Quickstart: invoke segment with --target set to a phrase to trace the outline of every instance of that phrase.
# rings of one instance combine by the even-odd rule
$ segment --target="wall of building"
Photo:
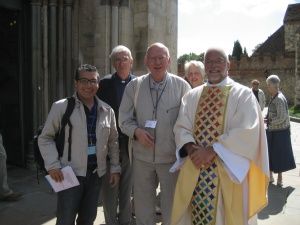
[[[165,44],[169,49],[171,58],[171,62],[170,71],[173,73],[177,73],[177,32],[178,0],[172,0],[168,1],[160,0],[154,0],[140,1],[136,0],[134,3],[134,53],[135,64],[133,70],[138,75],[145,73],[147,71],[144,65],[144,58],[146,51],[147,47],[151,44],[157,42],[161,42]]]
[[[146,73],[147,69],[144,65],[144,57],[148,46],[155,42],[162,42],[169,48],[172,61],[170,68],[170,72],[177,73],[176,61],[177,49],[177,0],[166,1],[162,0],[154,0],[140,1],[136,0],[120,1],[104,1],[93,0],[89,1],[74,1],[74,17],[73,22],[74,38],[73,57],[74,64],[83,63],[88,63],[96,65],[100,72],[101,76],[109,73],[114,72],[108,57],[113,47],[117,44],[121,44],[130,48],[134,59],[133,72],[138,75]],[[118,20],[117,24],[113,23],[115,9],[117,13]],[[117,35],[114,36],[114,26],[117,26]]]
[[[295,52],[296,44],[295,39],[296,41],[296,35],[298,30],[300,30],[300,25],[299,21],[294,21],[296,22],[289,22],[284,25],[285,43],[285,51],[288,52]]]
[[[294,104],[295,88],[295,56],[292,54],[288,56],[280,55],[270,55],[266,54],[262,56],[242,57],[240,61],[234,59],[230,59],[231,62],[230,71],[229,73],[233,79],[247,86],[251,87],[251,80],[256,79],[260,81],[260,87],[265,93],[268,99],[268,94],[265,81],[267,76],[271,74],[275,74],[279,76],[281,80],[281,88],[283,93],[286,97],[290,105]]]

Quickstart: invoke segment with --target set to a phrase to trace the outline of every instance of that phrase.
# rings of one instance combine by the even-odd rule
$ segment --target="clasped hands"
[[[185,150],[186,148],[187,153],[195,167],[198,169],[207,169],[212,164],[214,160],[217,155],[211,146],[206,148],[196,144],[192,143],[188,143],[184,145]]]
[[[145,130],[140,128],[136,128],[134,132],[134,135],[138,142],[139,142],[144,146],[148,148],[151,148],[151,150],[154,146],[154,138],[150,133]]]

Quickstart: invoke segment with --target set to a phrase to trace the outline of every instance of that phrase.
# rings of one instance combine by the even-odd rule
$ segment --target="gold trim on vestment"
[[[225,114],[226,112],[228,98],[231,86],[226,86],[224,87],[204,87],[200,98],[199,99],[194,121],[194,138],[197,144],[204,147],[212,146],[213,144],[224,131]],[[191,203],[192,221],[194,225],[214,225],[216,222],[216,218],[219,189],[219,178],[217,165],[218,165],[216,158],[209,168],[200,170],[198,174],[199,177],[192,196]]]

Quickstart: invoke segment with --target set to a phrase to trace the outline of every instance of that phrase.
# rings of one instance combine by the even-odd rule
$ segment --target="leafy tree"
[[[204,53],[202,53],[199,55],[198,55],[194,53],[188,53],[190,54],[185,54],[179,57],[177,61],[179,65],[180,64],[186,64],[184,63],[192,60],[203,61],[204,57]]]
[[[248,57],[248,53],[247,52],[246,47],[244,47],[243,55]]]
[[[239,41],[238,40],[234,42],[234,45],[232,53],[232,57],[234,57],[239,61],[241,58],[241,56],[243,53],[242,47]]]
[[[258,44],[254,47],[253,52],[256,52],[257,49],[261,47],[262,43]]]

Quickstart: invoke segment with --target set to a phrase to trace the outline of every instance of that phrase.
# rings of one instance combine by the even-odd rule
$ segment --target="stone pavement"
[[[8,166],[8,177],[11,188],[24,194],[23,198],[17,202],[0,202],[0,225],[55,225],[56,194],[52,192],[47,183],[42,177],[38,185],[35,171],[16,167]],[[300,123],[296,123],[292,122],[291,125],[292,140],[295,158],[297,165],[296,169],[283,173],[283,187],[278,187],[272,184],[269,187],[269,205],[258,214],[258,225],[280,225],[285,224],[292,225],[296,225],[300,224],[300,150]],[[97,218],[94,224],[97,225],[104,224],[103,209],[99,205],[98,210]]]
[[[258,215],[258,225],[280,225],[284,224],[291,225],[300,225],[300,123],[291,122],[291,136],[294,154],[295,159],[297,167],[296,169],[283,173],[283,187],[279,187],[274,184],[270,184],[269,189],[269,202],[268,206],[261,211]],[[276,182],[277,175],[274,176]]]

